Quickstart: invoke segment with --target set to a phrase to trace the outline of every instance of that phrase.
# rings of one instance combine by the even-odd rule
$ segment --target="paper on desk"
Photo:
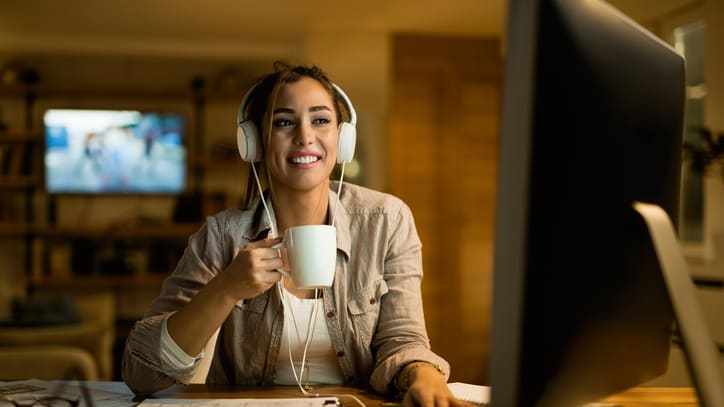
[[[319,398],[291,398],[269,399],[167,399],[149,399],[142,402],[136,407],[236,407],[313,407],[334,406],[338,406],[338,399],[334,397],[321,397]]]
[[[0,381],[0,397],[11,399],[27,398],[29,396],[35,397],[54,396],[60,396],[75,399],[82,398],[82,392],[80,387],[76,381],[59,382],[34,379],[11,381]],[[126,394],[118,393],[105,390],[95,389],[88,385],[88,391],[91,397],[94,401],[111,399],[126,396]]]
[[[448,383],[448,387],[455,397],[462,400],[477,406],[487,406],[490,402],[490,388],[491,387],[458,382]]]

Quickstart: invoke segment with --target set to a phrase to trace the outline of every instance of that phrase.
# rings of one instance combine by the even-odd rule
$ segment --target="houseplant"
[[[697,135],[686,140],[682,145],[684,162],[689,164],[689,167],[692,172],[703,175],[717,171],[724,181],[724,133],[717,133],[706,127],[698,126],[690,133]]]
[[[724,134],[712,130],[706,127],[698,127],[691,130],[683,145],[683,162],[690,174],[698,177],[700,184],[701,225],[700,233],[704,259],[710,261],[724,258]]]

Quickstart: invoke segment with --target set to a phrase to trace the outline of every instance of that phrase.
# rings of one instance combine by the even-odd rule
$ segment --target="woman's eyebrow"
[[[325,105],[321,105],[319,106],[314,106],[309,109],[310,112],[323,111],[327,111],[331,112],[331,108]]]
[[[282,113],[294,113],[294,110],[289,108],[285,108],[281,107],[282,108],[276,108],[273,112],[273,114]]]
[[[309,108],[309,111],[312,112],[323,111],[327,111],[332,112],[331,108],[325,105],[321,105],[317,106],[313,106]],[[273,114],[282,113],[286,113],[293,114],[294,110],[290,108],[281,107],[274,109]]]

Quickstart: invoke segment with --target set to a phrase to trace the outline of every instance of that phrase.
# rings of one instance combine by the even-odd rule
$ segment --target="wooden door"
[[[412,209],[423,244],[424,277],[423,282],[423,296],[427,326],[433,349],[452,364],[452,380],[483,384],[487,381],[490,321],[492,252],[502,69],[499,39],[457,38],[398,35],[394,39],[389,168],[391,192],[406,201]]]

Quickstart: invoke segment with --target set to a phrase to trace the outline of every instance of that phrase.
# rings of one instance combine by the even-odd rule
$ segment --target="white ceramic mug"
[[[330,287],[333,281],[336,267],[336,230],[334,226],[326,225],[306,225],[285,229],[283,241],[273,247],[278,248],[286,248],[290,272],[280,269],[276,270],[286,276],[292,278],[297,288],[304,289],[310,289]]]

